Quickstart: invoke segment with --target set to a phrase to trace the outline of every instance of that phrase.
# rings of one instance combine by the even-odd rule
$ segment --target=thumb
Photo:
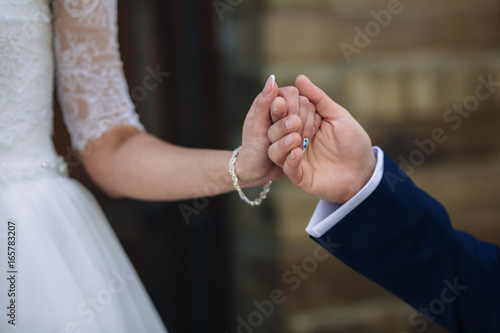
[[[321,117],[327,120],[330,120],[344,116],[348,114],[348,111],[336,103],[322,90],[316,86],[311,82],[309,78],[304,75],[299,75],[296,80],[296,87],[299,91],[300,95],[305,97],[309,99],[309,101],[315,105],[317,111]]]
[[[254,102],[254,117],[262,121],[269,122],[270,124],[270,111],[272,103],[278,95],[278,87],[275,81],[275,76],[271,75],[268,79],[263,90],[256,98]]]

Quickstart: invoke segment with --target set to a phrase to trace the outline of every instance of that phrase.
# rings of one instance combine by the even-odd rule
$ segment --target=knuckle
[[[294,115],[294,116],[296,120],[295,120],[297,124],[298,127],[302,127],[304,125],[303,122],[304,122],[302,118],[300,116]]]
[[[275,126],[274,125],[269,129],[268,133],[268,137],[271,143],[272,143],[276,142],[279,138],[279,129]]]
[[[276,98],[272,101],[271,106],[276,107],[280,106],[279,105],[279,101],[280,102],[278,98]]]
[[[287,106],[286,101],[282,98],[277,98],[272,102],[271,107],[271,112],[275,115],[279,117],[286,113],[286,110]]]
[[[286,137],[282,138],[280,141],[279,150],[286,150],[288,146],[286,142],[287,137],[286,139]]]
[[[269,158],[273,161],[275,160],[275,155],[274,150],[275,152],[274,146],[275,146],[274,144],[272,145],[268,148],[268,154]]]
[[[286,104],[286,100],[283,97],[279,96],[275,98],[274,102],[278,104],[282,104],[280,105]]]
[[[271,126],[268,130],[268,137],[271,142],[273,142],[273,127]]]
[[[283,90],[284,95],[297,95],[299,94],[299,90],[294,86],[287,86],[289,87],[284,87]]]
[[[283,123],[283,128],[287,131],[294,130],[302,126],[302,119],[297,115],[291,115],[287,117]],[[289,123],[291,127],[289,130],[286,126],[286,122],[290,122]]]

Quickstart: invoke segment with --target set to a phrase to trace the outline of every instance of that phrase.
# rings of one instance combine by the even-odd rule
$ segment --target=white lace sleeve
[[[144,130],[135,112],[133,104],[128,93],[128,87],[123,72],[117,39],[117,5],[116,0],[53,0],[55,45],[58,96],[63,112],[64,119],[71,137],[73,147],[82,152],[89,141],[98,140],[106,131],[119,126],[131,126]]]

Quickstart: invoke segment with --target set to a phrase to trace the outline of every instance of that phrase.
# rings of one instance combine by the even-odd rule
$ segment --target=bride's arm
[[[234,190],[227,166],[233,152],[201,149],[192,149],[176,146],[162,141],[133,127],[119,127],[109,131],[103,135],[98,144],[88,143],[88,154],[81,154],[82,160],[87,170],[97,184],[111,195],[151,200],[172,200],[214,195]],[[257,98],[248,115],[244,125],[242,149],[236,163],[235,168],[242,187],[257,186],[280,177],[282,173],[281,169],[269,161],[267,155],[268,146],[267,133],[269,118],[269,105],[277,94],[276,84],[270,94],[261,93]],[[295,117],[294,128],[298,129],[301,125],[300,118]],[[300,145],[300,135],[295,140],[295,146]]]
[[[219,194],[233,189],[228,169],[231,152],[182,148],[164,142],[146,133],[138,120],[129,96],[118,49],[116,22],[116,0],[54,0],[53,4],[54,14],[58,96],[63,110],[64,118],[71,136],[74,148],[79,152],[85,168],[96,183],[110,195],[150,200],[172,200]],[[266,93],[261,93],[250,110],[244,125],[242,148],[236,164],[236,172],[243,187],[260,185],[266,181],[279,178],[283,172],[267,158],[269,118],[269,106],[278,93],[276,85],[269,79]],[[299,146],[300,138],[295,137],[294,145]],[[296,126],[301,126],[300,120],[296,119]]]

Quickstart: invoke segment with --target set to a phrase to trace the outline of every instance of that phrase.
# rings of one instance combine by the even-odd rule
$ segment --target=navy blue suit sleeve
[[[381,183],[367,199],[324,235],[320,238],[314,239],[342,261],[363,275],[374,281],[409,304],[422,314],[416,312],[409,317],[409,322],[419,332],[425,330],[429,320],[434,321],[453,332],[468,333],[500,332],[500,322],[497,318],[500,313],[500,281],[499,248],[495,245],[480,241],[465,233],[453,229],[446,211],[442,205],[416,186],[389,158],[385,157],[385,169]]]

